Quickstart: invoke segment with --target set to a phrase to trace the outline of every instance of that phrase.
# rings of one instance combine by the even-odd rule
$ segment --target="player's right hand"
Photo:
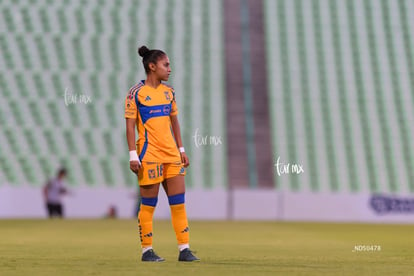
[[[136,174],[138,174],[138,170],[141,168],[141,164],[139,160],[131,160],[130,163],[130,167],[131,171],[132,171]]]

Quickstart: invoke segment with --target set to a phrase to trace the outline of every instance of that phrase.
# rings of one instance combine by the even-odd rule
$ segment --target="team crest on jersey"
[[[165,91],[164,93],[167,101],[171,101],[171,97],[169,91]]]
[[[149,171],[148,169],[148,175],[149,179],[155,179],[156,178],[156,174],[154,169],[150,169]]]

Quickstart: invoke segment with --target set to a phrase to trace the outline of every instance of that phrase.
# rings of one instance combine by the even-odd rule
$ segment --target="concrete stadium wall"
[[[279,192],[275,190],[235,190],[231,192],[222,189],[208,190],[191,190],[186,193],[187,211],[189,218],[195,220],[224,220],[228,219],[241,220],[305,221],[354,222],[389,223],[414,223],[414,199],[403,195],[372,195],[368,193],[350,194],[319,193],[305,192]],[[64,197],[65,210],[67,218],[98,218],[103,217],[111,205],[116,207],[120,218],[134,218],[136,189],[86,188],[75,189],[72,196]],[[42,218],[47,217],[40,188],[1,186],[0,191],[0,218]],[[167,198],[161,190],[155,215],[155,219],[169,219],[170,213]]]

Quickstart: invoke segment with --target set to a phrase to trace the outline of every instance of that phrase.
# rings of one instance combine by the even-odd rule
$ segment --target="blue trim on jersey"
[[[185,200],[185,194],[183,193],[181,194],[174,195],[172,196],[168,196],[169,205],[173,205],[184,204]]]
[[[145,128],[145,140],[143,148],[139,156],[139,159],[142,160],[143,160],[143,158],[146,152],[148,145],[148,140],[147,131]]]
[[[137,107],[138,109],[139,103],[138,98],[138,94],[140,90],[145,84],[145,80],[142,80],[137,84],[138,88],[137,86],[137,91],[134,96],[135,96],[135,100],[134,98]]]
[[[138,109],[140,102],[139,104],[138,98],[138,94],[140,90],[138,90],[135,94],[135,103]],[[139,113],[139,108],[138,111]]]
[[[155,207],[157,203],[158,199],[158,197],[152,198],[148,198],[142,197],[141,202],[144,205]]]
[[[167,104],[151,106],[146,106],[142,104],[139,103],[138,108],[138,109],[140,113],[142,121],[144,125],[148,119],[156,117],[167,116],[169,116],[171,112],[172,104]]]

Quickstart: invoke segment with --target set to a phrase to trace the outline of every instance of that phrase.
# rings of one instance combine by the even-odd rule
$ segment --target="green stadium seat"
[[[67,106],[67,108],[69,112],[71,124],[72,125],[76,126],[80,124],[80,119],[76,109],[76,105],[75,104],[71,104]]]
[[[49,129],[45,129],[43,132],[43,135],[46,142],[47,147],[49,150],[49,154],[54,155],[60,155],[61,150],[58,146],[56,142],[56,140],[54,136],[55,134],[55,132]]]
[[[95,32],[97,35],[101,35],[103,33],[104,29],[102,21],[101,9],[99,8],[95,8],[97,9],[93,10],[93,19],[95,27]]]
[[[52,164],[50,158],[42,156],[39,153],[38,158],[38,162],[42,171],[43,177],[42,175],[42,179],[45,181],[49,179],[53,176],[55,172],[54,172]]]
[[[147,12],[148,32],[149,34],[147,40],[147,44],[150,45],[154,45],[155,41],[156,31],[157,22],[156,24],[156,17],[152,15],[156,14],[157,9],[157,5],[156,1],[151,1],[149,4],[148,12]]]
[[[100,95],[99,94],[101,90],[100,84],[99,82],[99,78],[97,74],[94,73],[90,75],[89,80],[90,81],[90,85],[92,89],[91,94],[92,92],[92,98],[95,99],[99,98]]]
[[[49,18],[48,13],[46,8],[40,8],[39,11],[39,15],[43,33],[49,33],[51,32],[51,28],[50,23],[51,25]]]
[[[30,12],[29,14],[29,9],[26,7],[25,7],[21,9],[21,16],[23,20],[23,23],[25,28],[25,32],[30,33],[34,32],[33,31],[33,23],[31,19]]]
[[[0,167],[5,175],[8,182],[13,185],[14,184],[18,184],[17,177],[15,172],[13,168],[13,165],[12,167],[9,159],[8,161],[8,158],[1,156],[0,157]]]
[[[14,63],[12,55],[10,51],[6,37],[4,35],[0,35],[0,45],[1,49],[0,50],[5,61],[6,65],[8,69],[14,69],[15,66]]]
[[[67,70],[68,65],[64,49],[64,45],[62,41],[62,37],[60,36],[55,36],[53,39],[55,50],[57,54],[58,59],[59,67],[61,70]]]
[[[118,6],[116,5],[115,4],[115,8],[111,10],[110,14],[112,22],[113,29],[113,33],[116,35],[118,35],[122,33],[122,31],[121,24],[119,16],[120,16]]]
[[[101,125],[99,123],[99,119],[98,114],[97,112],[94,104],[91,104],[86,106],[86,109],[88,113],[91,126],[92,125],[97,126]]]
[[[16,28],[13,18],[12,14],[9,8],[3,8],[3,16],[7,26],[7,30],[11,33],[15,32]]]
[[[4,114],[3,110],[0,110],[0,125],[6,125],[7,121],[6,120],[5,114]],[[0,151],[0,155],[2,154]],[[1,144],[0,146],[1,148]]]
[[[73,135],[73,131],[71,130],[64,130],[63,133],[64,140],[67,148],[67,152],[72,155],[77,155],[78,153],[78,152],[75,141]]]
[[[131,9],[128,11],[128,15],[131,31],[134,34],[138,33],[139,29],[139,25],[137,16],[137,12],[136,12],[139,8],[137,5],[135,9]],[[128,45],[134,45],[135,48],[136,46],[136,42],[133,37],[130,38],[134,40],[133,43]],[[132,55],[134,51],[128,53],[131,55]],[[135,55],[134,56],[135,58]]]
[[[140,81],[141,80],[137,79],[136,73],[133,73],[133,71],[131,68],[131,72],[132,73],[128,74],[128,82],[127,82],[129,86],[128,89]],[[121,91],[124,92],[125,95],[125,97],[128,91]]]
[[[3,130],[6,137],[9,147],[7,148],[10,148],[14,154],[19,155],[21,152],[21,147],[20,147],[16,138],[16,134],[9,128]]]
[[[57,17],[59,21],[60,33],[68,33],[69,28],[68,25],[65,9],[63,8],[59,8],[61,9],[57,10]]]
[[[17,125],[21,126],[24,125],[25,121],[22,116],[21,107],[18,102],[17,102],[14,100],[10,100],[9,103],[10,108],[12,112],[12,113]]]
[[[110,125],[110,126],[114,127],[118,124],[117,115],[115,111],[115,107],[113,103],[110,103],[106,104],[106,112],[108,121]]]
[[[100,160],[101,169],[102,169],[105,182],[106,185],[109,186],[113,186],[116,184],[112,171],[113,173],[113,166],[109,160],[105,158]]]
[[[36,135],[35,137],[32,130],[26,128],[25,130],[24,128],[24,134],[26,141],[27,144],[30,145],[31,154],[33,154],[36,156],[40,155],[41,153],[38,143]]]
[[[92,156],[97,154],[96,143],[94,140],[92,132],[93,131],[87,130],[83,132],[83,137],[85,141],[86,147],[88,151],[88,155]]]
[[[33,76],[33,78],[37,92],[38,97],[41,98],[45,98],[47,94],[46,93],[46,88],[43,81],[42,75],[39,73],[34,73]]]
[[[32,117],[37,125],[43,125],[44,123],[44,121],[37,103],[33,101],[30,101],[29,104],[29,109]]]
[[[84,34],[86,31],[86,25],[82,10],[82,8],[78,8],[75,10],[75,14],[77,26],[78,29],[77,30],[79,34]]]
[[[46,70],[51,68],[50,67],[49,58],[45,44],[41,35],[36,35],[34,39],[35,41],[37,51],[42,65],[42,69]]]
[[[108,79],[108,85],[112,94],[113,97],[115,98],[119,97],[119,93],[118,76],[116,73],[114,73],[110,75]]]
[[[71,83],[72,88],[71,91],[73,94],[79,95],[83,94],[82,90],[83,92],[82,86],[79,77],[80,75],[76,73],[72,73],[70,77]]]
[[[105,148],[108,155],[108,156],[112,156],[115,152],[114,146],[111,134],[111,131],[105,131],[103,134],[104,144],[105,142]]]
[[[129,160],[126,158],[120,160],[120,165],[122,172],[123,177],[125,185],[125,186],[129,187],[133,187],[138,185],[137,178],[135,174],[129,169]]]
[[[93,55],[93,59],[95,66],[95,70],[97,71],[101,71],[103,66],[103,64],[101,52],[100,47],[99,36],[95,35],[93,35],[91,39],[91,52]]]
[[[7,81],[5,76],[2,71],[1,73],[0,71],[0,85],[3,99],[7,99],[11,97],[11,92],[8,85],[8,81]]]
[[[54,126],[58,127],[62,125],[61,115],[60,114],[58,110],[57,106],[55,102],[50,101],[47,105],[49,112],[50,117],[51,117],[54,124]]]
[[[88,159],[82,158],[84,159],[81,159],[80,163],[83,175],[84,180],[85,180],[87,185],[93,185],[97,182],[95,182],[95,178],[94,176],[95,172],[93,171],[90,162],[92,162]]]
[[[18,35],[16,38],[16,40],[20,54],[22,61],[23,59],[24,67],[27,69],[32,69],[31,57],[30,57],[24,37],[22,35]]]
[[[64,96],[65,91],[65,87],[63,86],[61,78],[59,74],[55,73],[53,73],[52,76],[53,89],[55,92],[57,97],[62,97],[63,94]]]
[[[110,38],[110,50],[113,70],[117,71],[120,70],[121,67],[120,60],[118,53],[119,53],[118,45],[119,37],[116,35],[115,35]]]
[[[136,80],[135,81],[136,76],[136,73],[139,69],[139,65],[141,65],[141,63],[139,63],[139,58],[137,54],[137,42],[135,37],[131,35],[128,39],[128,48],[129,60],[130,66],[128,79],[131,80],[131,76],[133,76],[133,79],[131,83],[129,80],[128,84],[133,84]],[[133,32],[139,32],[137,31],[139,30],[135,31]]]
[[[85,65],[85,61],[84,56],[82,50],[83,49],[81,43],[81,36],[76,35],[72,40],[72,43],[75,54],[77,66],[78,67],[77,69],[81,71],[85,70],[86,66]]]
[[[34,171],[33,166],[32,166],[30,161],[24,156],[22,156],[18,158],[18,160],[20,165],[20,169],[19,169],[23,174],[27,182],[33,185],[39,185],[39,182]]]

